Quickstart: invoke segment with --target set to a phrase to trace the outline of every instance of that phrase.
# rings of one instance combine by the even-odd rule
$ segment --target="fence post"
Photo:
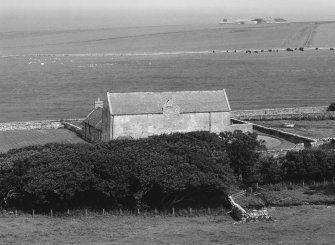
[[[50,214],[52,218],[53,216],[53,210],[51,208]]]
[[[302,181],[302,185],[305,186],[305,183],[303,179]]]
[[[33,208],[32,213],[32,217],[34,218],[35,213]]]
[[[121,207],[119,211],[121,216],[123,213]]]
[[[87,209],[85,209],[85,216],[87,219],[88,214]]]
[[[138,207],[137,212],[137,214],[140,215],[140,211]]]
[[[208,214],[211,215],[211,210],[209,206],[208,209]]]
[[[15,216],[17,219],[18,214],[16,209],[15,212]]]
[[[155,215],[157,215],[158,211],[156,207],[154,211]]]
[[[67,213],[69,216],[70,214],[70,210],[68,208]]]
[[[102,213],[103,217],[105,214],[105,209],[103,208]]]
[[[190,215],[192,215],[192,208],[189,209]]]
[[[175,208],[173,207],[172,210],[172,214],[174,218],[175,216]]]

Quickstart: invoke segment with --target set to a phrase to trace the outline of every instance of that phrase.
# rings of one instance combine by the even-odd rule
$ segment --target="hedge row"
[[[237,177],[242,176],[247,179],[250,170],[257,159],[256,148],[261,146],[256,134],[244,134],[239,131],[232,133],[213,134],[206,132],[198,132],[156,136],[145,139],[114,141],[97,145],[81,144],[48,144],[44,146],[34,146],[10,151],[0,157],[0,198],[5,200],[8,206],[14,206],[21,209],[36,208],[42,209],[55,208],[61,209],[79,207],[104,208],[128,208],[143,207],[154,208],[181,207],[204,207],[226,204],[226,194],[237,185]]]
[[[243,133],[239,130],[232,133],[226,132],[218,135],[206,132],[179,133],[168,135],[154,136],[146,139],[113,141],[96,145],[82,144],[48,144],[44,146],[33,146],[9,151],[7,154],[0,155],[0,203],[4,207],[14,207],[22,209],[34,209],[99,208],[157,208],[162,209],[174,207],[179,208],[192,207],[196,208],[228,205],[226,198],[227,194],[236,191],[241,185],[245,187],[257,182],[261,184],[276,183],[283,181],[313,181],[332,180],[335,176],[335,153],[333,144],[329,144],[317,149],[309,149],[296,152],[289,152],[285,157],[277,158],[259,155],[258,151],[264,149],[263,142],[258,141],[255,133]]]
[[[277,159],[270,157],[260,157],[257,168],[259,183],[266,184],[272,184],[284,181],[289,181],[294,183],[301,182],[311,183],[313,181],[323,181],[325,180],[330,181],[335,179],[335,152],[332,146],[329,145],[315,149],[305,149],[298,152],[294,151],[288,152],[285,157]]]

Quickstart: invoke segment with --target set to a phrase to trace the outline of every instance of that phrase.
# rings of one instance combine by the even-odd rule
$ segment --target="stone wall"
[[[239,110],[230,112],[233,118],[244,120],[269,120],[292,119],[300,119],[309,118],[311,119],[328,118],[330,119],[335,118],[335,112],[327,112],[327,106],[322,106],[318,107],[311,107],[289,108],[280,108],[270,109],[248,110]]]
[[[62,123],[64,128],[65,128],[76,133],[77,135],[81,136],[83,135],[83,131],[82,128],[69,122],[67,122],[63,121]]]
[[[17,130],[29,130],[48,129],[55,129],[64,128],[64,123],[65,121],[69,123],[74,122],[79,122],[83,120],[84,119],[68,119],[64,120],[50,120],[32,121],[16,122],[0,123],[0,131]]]
[[[236,124],[231,125],[230,115],[229,112],[219,112],[197,113],[175,113],[171,112],[168,114],[156,114],[134,115],[129,115],[113,116],[113,120],[111,120],[112,126],[112,138],[116,139],[120,137],[131,137],[135,139],[145,137],[167,133],[178,132],[203,131],[208,131],[217,133],[225,131],[229,131],[240,130],[244,132],[252,131],[252,124]]]
[[[291,133],[280,130],[275,129],[259,125],[255,124],[253,124],[253,129],[266,134],[271,135],[276,137],[281,138],[296,144],[304,144],[304,146],[308,148],[312,146],[312,145],[315,141],[314,139],[306,137]]]
[[[116,139],[120,137],[131,137],[135,139],[140,138],[167,133],[176,132],[204,131],[209,131],[210,124],[209,113],[189,113],[185,114],[168,115],[166,117],[162,114],[155,114],[133,115],[114,116],[113,131],[113,138]]]
[[[62,128],[63,126],[60,120],[45,120],[41,121],[34,121],[20,122],[0,123],[0,131],[17,130],[25,130],[44,129],[55,129]]]

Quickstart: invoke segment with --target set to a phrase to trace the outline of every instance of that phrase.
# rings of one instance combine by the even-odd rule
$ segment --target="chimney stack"
[[[99,97],[97,101],[95,101],[95,107],[94,108],[96,109],[100,107],[101,108],[103,108],[103,101],[99,100],[101,99]]]

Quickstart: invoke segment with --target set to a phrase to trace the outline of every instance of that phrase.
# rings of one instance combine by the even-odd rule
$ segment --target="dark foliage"
[[[327,150],[319,149],[307,149],[297,152],[288,152],[288,153],[283,161],[283,165],[282,167],[284,174],[285,179],[293,182],[305,180],[306,181],[313,181],[332,180],[335,176],[335,152]]]
[[[257,170],[259,155],[258,151],[266,149],[263,142],[257,140],[257,133],[243,133],[240,131],[235,131],[233,132],[228,132],[220,133],[220,137],[225,146],[228,155],[229,155],[231,162],[231,167],[234,171],[235,176],[237,176],[246,184],[251,184],[257,180]]]
[[[253,163],[257,163],[257,155],[254,151],[261,145],[256,139],[256,134],[243,134],[242,132],[226,133],[219,135],[206,132],[194,132],[183,134],[179,133],[168,135],[154,136],[146,139],[134,140],[120,140],[96,145],[80,144],[48,144],[44,146],[33,146],[11,151],[0,156],[0,195],[1,199],[5,198],[8,205],[23,209],[34,208],[46,209],[51,208],[63,209],[76,207],[107,208],[124,207],[128,208],[143,207],[154,208],[185,207],[189,206],[196,207],[218,206],[226,203],[226,195],[231,189],[236,187],[236,178],[241,174],[244,178],[250,180],[254,170]]]
[[[330,111],[335,111],[335,102],[333,103],[331,103],[328,108],[327,110]]]
[[[95,145],[81,144],[48,144],[44,146],[33,146],[12,150],[5,154],[0,154],[0,198],[2,206],[10,206],[22,209],[57,209],[90,207],[91,208],[158,208],[162,209],[174,207],[213,207],[227,204],[226,195],[239,185],[249,186],[256,182],[262,184],[277,183],[283,181],[297,182],[303,180],[307,183],[313,181],[332,180],[335,176],[335,155],[334,146],[331,142],[319,148],[288,152],[286,156],[279,158],[259,155],[259,150],[264,150],[263,142],[257,141],[257,134],[235,131],[222,133],[218,135],[206,132],[179,133],[150,137],[146,139],[132,140],[119,140]]]

